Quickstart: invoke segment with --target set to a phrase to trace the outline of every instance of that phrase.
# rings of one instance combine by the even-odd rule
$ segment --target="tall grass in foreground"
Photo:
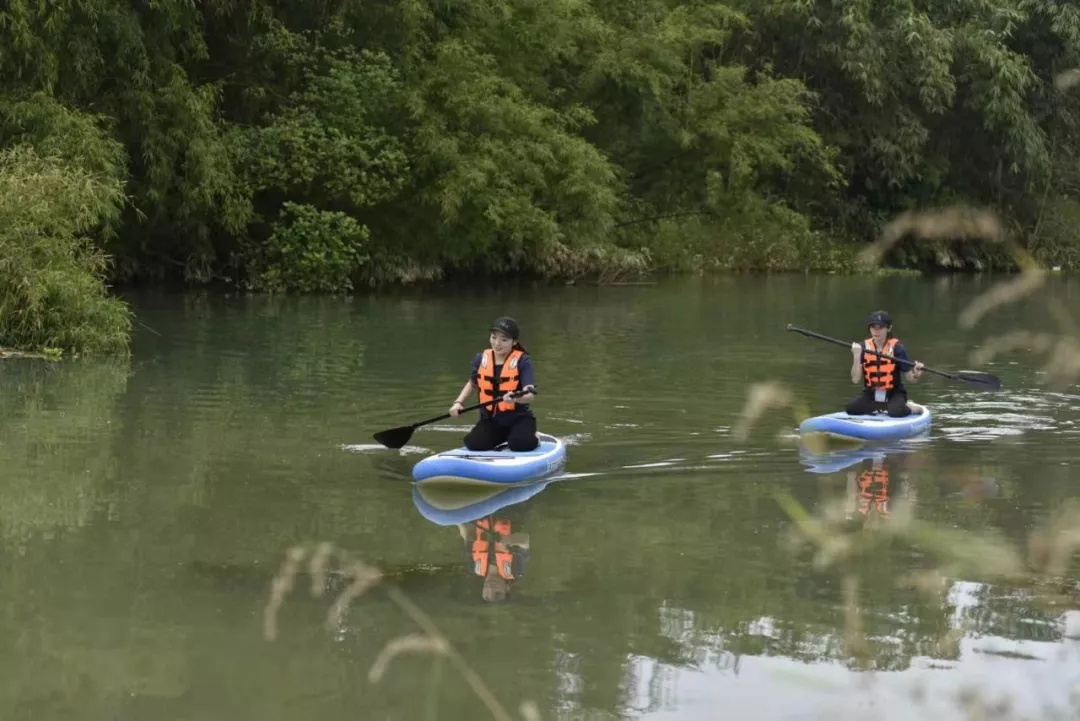
[[[354,558],[347,552],[324,542],[312,547],[300,545],[290,548],[271,585],[271,591],[263,616],[263,636],[269,642],[277,638],[277,614],[285,598],[295,587],[297,576],[302,572],[309,574],[311,579],[310,592],[316,599],[326,592],[328,574],[332,569],[343,575],[349,584],[334,600],[327,612],[327,625],[331,628],[339,627],[352,602],[383,582],[383,574],[375,567]],[[438,628],[430,617],[395,586],[386,583],[384,590],[391,601],[416,625],[419,632],[393,639],[378,654],[368,673],[369,682],[378,683],[385,675],[393,659],[404,653],[425,653],[448,659],[479,699],[495,721],[511,721],[515,718],[497,698],[481,677]],[[524,701],[518,706],[522,721],[539,721],[541,716],[534,702]]]

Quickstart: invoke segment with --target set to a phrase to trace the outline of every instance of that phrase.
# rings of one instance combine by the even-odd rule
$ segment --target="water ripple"
[[[433,452],[426,447],[411,445],[406,445],[399,449],[390,449],[380,444],[344,444],[340,447],[346,451],[356,453],[374,453],[381,452],[396,451],[399,456],[427,453]]]
[[[1051,438],[1076,424],[1075,415],[1080,409],[1080,396],[1028,388],[1024,388],[988,396],[976,396],[969,392],[953,391],[943,395],[940,402],[932,406],[937,430],[950,440],[962,442],[995,440],[1041,434]]]

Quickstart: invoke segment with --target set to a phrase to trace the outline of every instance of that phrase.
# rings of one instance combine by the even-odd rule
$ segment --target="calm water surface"
[[[1076,718],[1080,713],[1080,642],[1068,639],[1080,602],[1075,565],[1031,575],[1028,540],[1078,501],[1080,386],[1050,385],[1042,354],[1021,349],[980,367],[1002,377],[1007,390],[989,396],[929,375],[911,393],[936,413],[930,437],[868,453],[814,460],[799,452],[792,430],[805,415],[835,411],[853,394],[847,350],[784,332],[787,322],[845,339],[859,339],[867,311],[887,306],[912,356],[943,370],[971,367],[969,355],[995,333],[1057,329],[1041,299],[996,310],[972,330],[960,329],[956,317],[992,280],[777,278],[682,279],[646,286],[414,292],[348,300],[133,296],[140,323],[130,363],[5,361],[0,432],[0,658],[0,719],[321,719],[483,719],[492,717],[456,668],[425,653],[403,653],[376,684],[368,673],[388,641],[420,631],[381,585],[357,597],[338,619],[327,614],[348,583],[338,565],[313,595],[307,561],[277,613],[274,641],[263,629],[272,580],[290,548],[327,542],[376,567],[436,625],[514,719],[529,701],[544,719],[855,719],[973,718],[979,704],[1004,704],[1016,718]],[[373,432],[443,413],[460,388],[492,317],[517,316],[538,370],[540,428],[570,443],[566,473],[501,512],[529,537],[530,559],[505,604],[484,603],[457,527],[431,512],[486,500],[415,493],[409,471],[422,454],[458,445],[472,417],[420,429],[400,452],[373,443]],[[803,509],[854,553],[830,564],[800,538],[791,509]],[[765,410],[743,441],[736,433],[753,384],[782,383],[795,403]],[[1042,296],[1080,317],[1080,282],[1057,279]]]

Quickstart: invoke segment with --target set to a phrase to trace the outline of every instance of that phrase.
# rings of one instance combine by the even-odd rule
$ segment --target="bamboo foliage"
[[[466,272],[578,276],[700,267],[770,270],[853,267],[855,251],[900,213],[938,207],[989,207],[1006,219],[1009,232],[1041,262],[1072,266],[1080,257],[1075,233],[1077,74],[1080,70],[1080,10],[1051,0],[856,0],[728,0],[685,3],[668,0],[486,0],[476,3],[408,2],[373,4],[341,0],[313,5],[270,0],[120,3],[115,0],[11,1],[0,13],[0,139],[6,147],[28,142],[44,158],[65,142],[62,118],[93,117],[112,145],[93,144],[64,162],[122,179],[127,197],[120,219],[92,233],[97,245],[113,257],[108,279],[219,281],[260,289],[262,277],[292,277],[272,248],[296,222],[297,208],[310,208],[327,228],[352,226],[365,247],[346,266],[310,264],[283,289],[345,292],[359,283],[392,282]],[[1008,266],[1009,254],[907,241],[896,244],[888,261],[899,265]]]

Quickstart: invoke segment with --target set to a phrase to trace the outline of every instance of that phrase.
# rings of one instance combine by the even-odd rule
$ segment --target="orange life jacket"
[[[876,462],[873,468],[865,470],[860,474],[858,481],[859,489],[858,510],[863,516],[867,516],[872,507],[879,515],[889,516],[889,486],[890,478],[888,469],[880,466]]]
[[[492,551],[492,543],[494,543],[494,560],[499,576],[506,580],[514,580],[512,569],[513,554],[505,544],[498,540],[493,542],[489,539],[492,534],[498,534],[499,539],[510,535],[512,527],[509,521],[503,520],[496,521],[493,529],[488,519],[475,521],[475,537],[472,544],[472,555],[474,566],[474,574],[481,576],[486,576],[491,561]]]
[[[873,338],[868,338],[863,343],[864,351],[862,359],[862,363],[865,386],[872,389],[891,390],[896,386],[894,382],[896,367],[895,361],[868,352],[864,349],[875,349]],[[892,355],[898,342],[898,338],[889,338],[880,352]]]
[[[519,350],[513,350],[506,358],[499,375],[495,376],[495,364],[494,351],[489,348],[483,354],[477,376],[480,403],[485,403],[501,398],[505,393],[517,391],[520,385],[518,364],[524,353]],[[511,411],[515,409],[516,403],[501,401],[490,410],[492,414]]]

